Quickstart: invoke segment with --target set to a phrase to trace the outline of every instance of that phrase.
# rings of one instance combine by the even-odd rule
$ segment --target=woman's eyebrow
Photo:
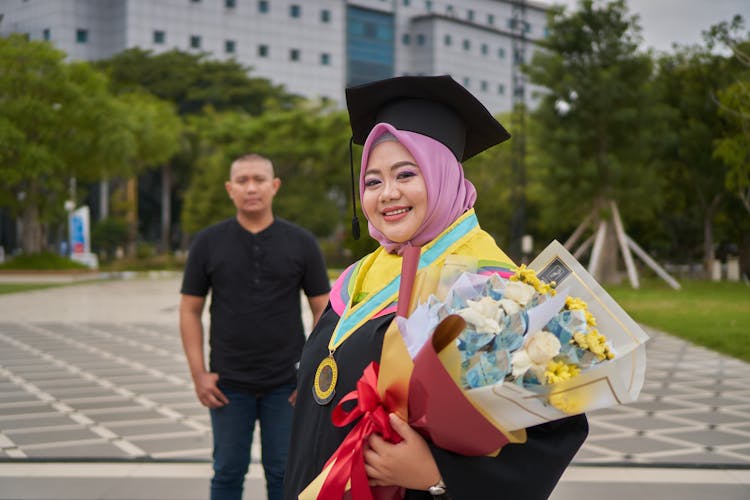
[[[396,164],[391,165],[390,169],[393,170],[400,167],[409,165],[410,166],[419,167],[416,164],[408,160],[403,160],[405,161],[401,161],[394,163]]]
[[[402,160],[404,161],[399,161],[388,167],[388,170],[392,171],[398,168],[405,166],[413,166],[419,168],[418,165],[411,161],[407,160]],[[365,170],[365,175],[372,173],[379,173],[381,169],[377,167],[370,167]]]

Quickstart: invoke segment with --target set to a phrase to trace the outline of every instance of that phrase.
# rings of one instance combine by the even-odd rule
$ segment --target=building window
[[[346,85],[351,86],[382,79],[394,76],[394,53],[399,43],[394,24],[394,18],[393,14],[357,7],[351,2],[346,2],[346,59],[341,63],[346,69]]]
[[[498,94],[500,95],[504,95],[505,93],[505,88],[504,84],[499,84],[498,87]]]
[[[500,59],[504,59],[505,57],[505,52],[504,48],[499,48],[498,51],[498,56]]]
[[[424,34],[421,34],[421,33],[417,35],[417,45],[422,46],[425,44],[425,38]]]
[[[446,6],[446,13],[451,16],[455,14],[454,8],[452,4],[451,6],[450,4]]]
[[[487,55],[489,51],[488,45],[485,43],[484,42],[481,46],[481,52],[483,55]]]
[[[320,15],[321,13],[321,22],[326,23],[330,22],[331,17],[330,10],[326,9],[322,10],[321,9]]]
[[[49,28],[45,28],[43,31],[43,39],[47,41],[49,41],[51,38],[51,32]]]
[[[402,41],[403,45],[410,45],[411,41],[411,38],[409,33],[404,33],[402,36]]]
[[[450,34],[446,34],[445,36],[444,34],[444,45],[447,46],[451,46],[452,44],[452,38]]]
[[[165,42],[165,32],[161,30],[154,30],[153,33],[153,43],[156,44],[164,44]]]
[[[473,10],[469,9],[467,12],[467,20],[470,21],[474,21],[475,14]]]
[[[88,42],[88,30],[84,29],[77,29],[76,32],[76,39],[77,43],[79,43],[84,44]]]
[[[225,0],[225,7],[228,8],[235,8],[236,6],[236,0]]]
[[[406,7],[410,6],[410,0],[403,0],[402,3],[402,5]]]
[[[200,48],[201,46],[201,37],[199,36],[194,35],[190,36],[190,47],[196,49]]]
[[[433,4],[431,0],[425,0],[425,9],[427,12],[431,12],[433,7]]]
[[[191,3],[199,3],[202,1],[200,0],[191,0]]]
[[[300,53],[299,49],[290,49],[289,54],[289,59],[292,61],[299,61],[300,57]]]
[[[264,58],[268,57],[269,53],[269,49],[268,45],[259,45],[258,48],[258,56]]]
[[[470,80],[468,77],[464,77],[463,80],[463,86],[468,89],[470,85]]]
[[[225,52],[228,53],[232,54],[236,52],[236,42],[233,40],[225,40]]]
[[[488,14],[487,17],[487,23],[492,26],[495,22],[495,18],[493,14]]]
[[[299,18],[301,15],[301,7],[295,4],[290,6],[289,13],[290,17],[295,18]]]
[[[466,39],[464,39],[463,42],[463,48],[465,51],[469,51],[471,48],[471,44],[470,40]]]
[[[324,66],[326,66],[330,65],[330,54],[326,53],[322,53],[320,59],[320,64]]]
[[[484,80],[482,80],[480,86],[482,91],[485,92],[487,91],[488,87],[488,82]]]
[[[258,11],[261,13],[268,13],[269,11],[269,2],[266,0],[260,0],[258,3]]]

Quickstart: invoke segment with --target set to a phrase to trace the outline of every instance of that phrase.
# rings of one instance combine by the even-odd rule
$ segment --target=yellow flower
[[[571,415],[582,413],[585,409],[588,403],[588,398],[576,391],[567,391],[565,392],[550,395],[549,400],[550,404],[564,413]]]
[[[517,268],[514,274],[510,278],[511,281],[519,281],[527,284],[533,287],[539,293],[544,295],[549,294],[553,296],[557,293],[555,289],[556,284],[555,282],[547,283],[541,281],[536,275],[536,271],[525,266],[527,265],[523,264]]]
[[[587,311],[587,303],[580,298],[577,297],[567,296],[565,306],[570,310],[580,310]]]
[[[552,384],[571,379],[580,373],[580,369],[576,366],[571,364],[567,364],[563,362],[555,361],[550,361],[547,366],[544,376],[547,383]]]
[[[576,297],[570,297],[570,296],[566,298],[566,308],[571,311],[576,310],[583,311],[588,326],[592,327],[596,326],[596,321],[593,315],[589,312],[587,303],[581,299]]]
[[[591,329],[585,334],[578,332],[573,335],[573,340],[578,346],[595,354],[600,361],[607,359],[613,359],[614,355],[607,344],[607,338],[595,329]]]

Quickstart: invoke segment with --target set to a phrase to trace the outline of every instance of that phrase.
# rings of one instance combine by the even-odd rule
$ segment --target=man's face
[[[243,214],[249,216],[263,215],[272,211],[272,201],[280,185],[280,180],[275,178],[271,164],[262,160],[244,160],[232,164],[230,179],[225,185],[227,191],[238,211]]]

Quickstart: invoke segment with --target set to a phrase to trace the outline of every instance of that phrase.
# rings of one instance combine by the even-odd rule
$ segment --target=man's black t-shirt
[[[233,217],[209,227],[197,234],[191,247],[185,269],[181,293],[204,297],[211,289],[210,370],[219,374],[220,384],[258,394],[283,384],[296,382],[296,367],[305,339],[300,306],[300,289],[308,296],[322,295],[331,289],[323,257],[312,233],[285,220],[276,218],[270,227],[255,234],[244,229]]]

